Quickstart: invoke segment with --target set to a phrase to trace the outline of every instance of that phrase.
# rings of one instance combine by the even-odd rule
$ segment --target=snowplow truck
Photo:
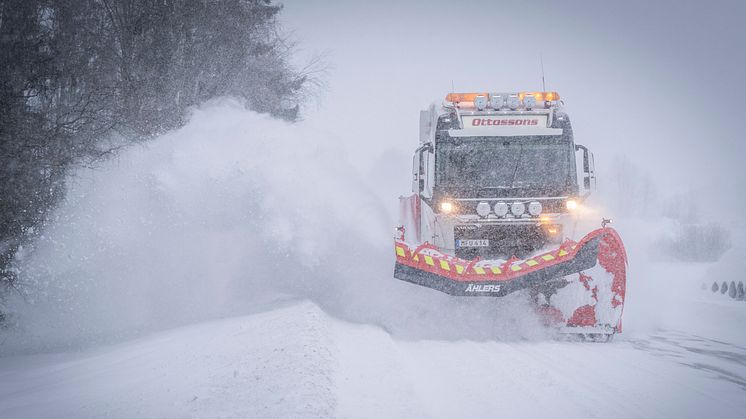
[[[621,319],[625,296],[627,258],[620,236],[603,220],[601,227],[589,232],[583,237],[575,237],[586,200],[595,186],[594,156],[585,146],[575,143],[570,121],[557,92],[516,92],[512,93],[449,93],[441,105],[434,104],[420,114],[420,144],[413,156],[412,196],[400,197],[400,222],[395,231],[395,278],[457,296],[500,297],[525,289],[545,323],[564,332],[595,340],[607,340],[621,331]]]

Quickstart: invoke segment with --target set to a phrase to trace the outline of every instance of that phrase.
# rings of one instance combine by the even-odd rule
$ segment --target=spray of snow
[[[17,333],[5,350],[53,347],[107,340],[207,319],[255,311],[264,304],[288,298],[313,300],[329,313],[349,320],[373,323],[404,337],[514,338],[536,336],[535,319],[525,311],[523,295],[496,303],[494,299],[457,299],[392,279],[391,228],[393,224],[383,202],[370,190],[356,168],[346,162],[343,142],[303,124],[292,125],[244,110],[237,102],[223,101],[195,110],[190,124],[142,146],[133,147],[96,170],[79,172],[71,181],[68,197],[33,250],[18,265],[24,297],[11,302]]]

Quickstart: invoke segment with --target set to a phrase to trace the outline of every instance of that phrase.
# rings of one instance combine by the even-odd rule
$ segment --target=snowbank
[[[329,336],[327,317],[314,305],[306,302],[274,307],[260,314],[204,323],[176,329],[147,338],[79,353],[0,358],[0,368],[5,379],[0,380],[0,416],[18,418],[65,417],[88,418],[113,417],[330,417],[334,412],[336,400],[333,391],[333,350]]]

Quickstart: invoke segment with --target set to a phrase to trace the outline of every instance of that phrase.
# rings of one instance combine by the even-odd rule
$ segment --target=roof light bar
[[[457,103],[473,103],[475,107],[480,107],[484,100],[484,107],[489,106],[494,109],[499,109],[505,106],[508,101],[508,106],[516,110],[521,104],[525,107],[530,109],[537,104],[543,104],[546,102],[555,102],[560,100],[560,95],[556,92],[520,92],[516,93],[495,93],[491,94],[485,93],[450,93],[445,97],[446,102]],[[510,106],[514,101],[513,96],[517,97],[519,104],[514,108]],[[527,106],[527,98],[530,106]],[[480,97],[484,99],[478,99]]]

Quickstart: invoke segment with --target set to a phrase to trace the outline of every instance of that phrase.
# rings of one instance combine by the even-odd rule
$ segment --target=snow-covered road
[[[116,345],[72,353],[7,357],[0,359],[0,417],[16,418],[65,417],[414,417],[741,417],[746,407],[746,351],[744,347],[672,330],[643,336],[620,336],[610,344],[546,341],[399,340],[377,326],[347,323],[333,318],[309,301],[290,301],[256,314],[187,326]]]

